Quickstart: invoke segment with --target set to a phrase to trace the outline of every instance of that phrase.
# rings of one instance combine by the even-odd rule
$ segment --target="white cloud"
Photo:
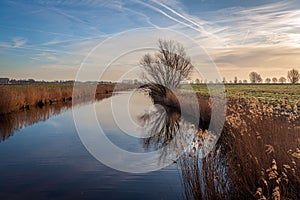
[[[49,56],[46,58],[50,61],[57,61],[59,59],[55,56]]]
[[[25,46],[25,45],[27,41],[27,39],[22,37],[16,37],[14,38],[13,38],[11,42],[1,42],[0,40],[0,47],[7,48],[19,48]]]
[[[27,39],[22,37],[15,37],[15,39],[14,37],[12,41],[15,43],[12,45],[12,48],[17,48],[21,47],[25,45],[27,41]]]

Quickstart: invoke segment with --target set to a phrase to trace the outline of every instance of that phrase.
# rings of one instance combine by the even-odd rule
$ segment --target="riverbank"
[[[27,85],[0,85],[0,114],[5,114],[21,110],[27,110],[33,107],[42,107],[46,105],[50,105],[61,102],[67,102],[72,100],[73,89],[74,85],[72,84],[31,84]],[[95,99],[102,96],[104,94],[112,94],[115,88],[116,84],[98,84],[95,94]],[[76,98],[84,99],[86,96],[91,94],[92,90],[94,90],[94,86],[83,84],[78,87],[82,87]],[[134,86],[126,85],[118,85],[117,90],[124,90],[132,88]]]

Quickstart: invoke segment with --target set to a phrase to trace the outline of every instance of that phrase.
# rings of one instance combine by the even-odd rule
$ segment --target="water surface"
[[[141,174],[134,174],[117,171],[102,164],[91,156],[82,144],[77,134],[74,123],[72,112],[69,106],[63,106],[62,109],[46,108],[34,112],[18,113],[13,116],[14,120],[12,121],[8,119],[1,120],[1,130],[2,142],[0,142],[0,199],[183,199],[183,187],[181,183],[180,174],[175,163],[163,169],[153,172]],[[108,112],[110,107],[108,105],[110,98],[94,103],[96,110],[97,116],[106,120],[101,120],[101,126],[103,126],[106,134],[113,142],[122,148],[129,151],[144,152],[145,148],[141,140],[125,134],[121,131],[112,123]],[[136,99],[133,104],[129,108],[132,113],[134,121],[141,113],[141,109],[134,108],[144,105],[139,105]],[[74,109],[79,109],[83,113],[92,104],[76,106]],[[111,97],[117,100],[122,97],[123,94]],[[85,118],[88,125],[88,118]],[[111,155],[112,159],[115,155]]]

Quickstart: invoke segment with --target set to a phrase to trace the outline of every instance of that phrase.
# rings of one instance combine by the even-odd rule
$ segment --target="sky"
[[[25,1],[1,0],[0,5],[0,77],[23,79],[33,78],[37,80],[74,80],[85,71],[92,75],[85,78],[116,81],[127,77],[132,78],[139,73],[139,62],[144,53],[155,53],[158,38],[174,40],[181,43],[185,48],[194,66],[198,67],[200,74],[195,72],[192,78],[196,78],[215,67],[221,77],[231,80],[236,76],[241,80],[248,79],[248,74],[253,71],[260,73],[263,78],[286,76],[288,70],[292,68],[300,69],[300,1],[250,0],[191,0],[187,1],[181,0],[83,0],[39,0]]]

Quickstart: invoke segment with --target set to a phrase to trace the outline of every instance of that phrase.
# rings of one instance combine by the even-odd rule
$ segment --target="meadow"
[[[300,108],[300,84],[225,84],[226,97],[231,98],[252,100],[256,99],[263,103],[268,103],[274,106],[289,106],[287,105],[293,106],[297,105],[298,108]],[[191,84],[192,87],[196,93],[200,96],[209,96],[209,92],[206,84]],[[191,92],[186,85],[182,85],[180,89],[187,92]]]

